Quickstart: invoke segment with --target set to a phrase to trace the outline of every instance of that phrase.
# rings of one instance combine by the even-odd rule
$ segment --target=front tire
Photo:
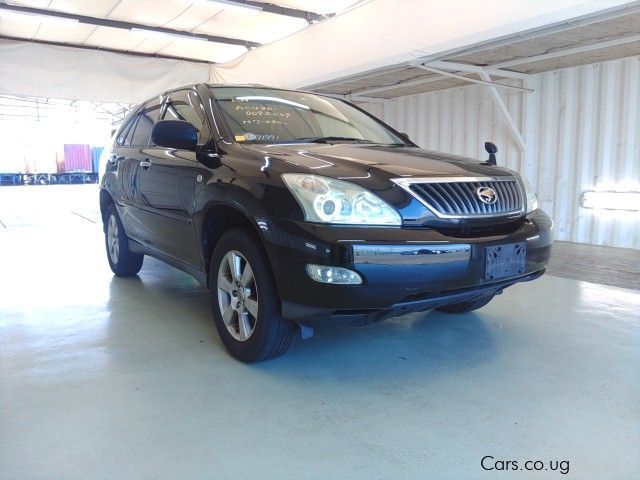
[[[116,275],[122,277],[134,276],[140,271],[144,259],[144,255],[131,252],[129,249],[128,240],[114,204],[110,204],[107,208],[105,214],[105,241],[107,256],[111,270]]]
[[[277,357],[285,353],[293,342],[295,331],[294,325],[281,317],[279,301],[269,264],[261,246],[253,237],[243,230],[235,229],[224,234],[214,249],[209,271],[209,282],[213,314],[216,327],[222,341],[229,353],[238,360],[248,363],[261,361]]]
[[[494,297],[494,295],[490,295],[482,297],[469,301],[456,303],[436,308],[438,310],[447,313],[465,313],[473,311],[481,308],[488,304]]]

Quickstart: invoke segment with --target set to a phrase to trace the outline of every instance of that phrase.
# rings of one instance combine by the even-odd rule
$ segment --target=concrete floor
[[[479,462],[486,454],[502,460],[570,461],[569,478],[640,479],[640,292],[546,275],[536,282],[514,286],[478,313],[455,316],[437,313],[410,315],[363,328],[317,331],[313,339],[298,342],[284,358],[249,367],[228,357],[212,325],[207,293],[185,274],[148,258],[138,279],[117,279],[108,270],[95,208],[96,186],[44,188],[27,192],[0,187],[0,287],[0,479],[133,479],[162,478],[367,479],[562,478],[558,471],[526,472],[483,471]]]

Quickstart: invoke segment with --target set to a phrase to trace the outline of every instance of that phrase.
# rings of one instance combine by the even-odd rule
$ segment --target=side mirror
[[[190,122],[179,120],[161,120],[154,125],[151,136],[152,142],[156,145],[169,148],[188,150],[193,150],[197,147],[198,131]]]
[[[494,165],[498,164],[497,163],[495,154],[499,151],[497,147],[494,143],[490,142],[485,142],[484,146],[489,156],[488,160],[484,163]]]

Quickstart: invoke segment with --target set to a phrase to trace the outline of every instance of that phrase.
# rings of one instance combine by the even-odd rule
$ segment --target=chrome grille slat
[[[496,184],[496,186],[495,190],[498,196],[498,198],[503,198],[504,200],[504,208],[509,209],[511,200],[509,194],[508,194],[506,189],[503,188],[503,185],[499,184]]]
[[[506,184],[505,183],[504,188],[507,192],[511,201],[511,208],[516,208],[517,206],[517,202],[515,198],[514,192],[510,185]]]
[[[503,182],[496,182],[496,191],[500,197],[505,198],[505,208],[509,209],[513,209],[513,201],[510,190]]]
[[[515,183],[509,185],[512,195],[514,199],[514,209],[521,208],[525,208],[524,201],[524,197],[519,183],[515,182]]]
[[[459,194],[459,198],[460,198],[463,205],[465,214],[471,214],[473,211],[473,201],[470,202],[468,196],[463,188],[457,183],[453,183],[452,185]]]
[[[510,208],[517,208],[517,202],[515,197],[515,193],[511,185],[506,184],[504,187],[505,187],[505,189],[508,193],[511,199],[512,205],[511,203],[512,207]]]
[[[491,177],[461,178],[449,177],[444,179],[432,178],[408,178],[394,179],[393,181],[402,187],[427,206],[438,216],[446,218],[475,217],[521,214],[523,209],[523,195],[520,185],[514,177]],[[477,193],[479,187],[490,187],[496,194],[497,200],[493,204],[488,204],[481,201]]]
[[[440,201],[446,208],[448,210],[453,212],[454,208],[440,192],[436,189],[436,190],[432,192],[432,196],[436,196]],[[429,193],[423,186],[423,190],[426,195],[429,195]]]
[[[459,184],[465,193],[470,202],[473,206],[472,208],[472,212],[475,212],[476,202],[477,200],[475,196],[475,190],[470,183],[461,183]]]
[[[447,190],[449,189],[444,188],[439,184],[434,184],[433,186],[439,193],[442,197],[446,198],[448,204],[452,206],[452,211],[461,211],[460,207],[457,203],[454,196]]]

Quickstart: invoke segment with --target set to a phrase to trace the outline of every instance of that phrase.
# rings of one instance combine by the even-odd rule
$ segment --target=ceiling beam
[[[207,41],[217,43],[243,46],[249,49],[255,48],[262,45],[256,42],[241,39],[211,35],[167,28],[109,19],[93,17],[57,11],[28,7],[4,3],[0,3],[0,11],[3,10],[26,14],[59,18],[70,20],[76,20],[80,23],[97,26],[101,26],[127,30],[140,29],[181,37]]]
[[[0,35],[0,40],[18,41],[23,42],[43,45],[64,47],[81,49],[86,50],[103,51],[113,53],[143,57],[170,60],[176,60],[211,65],[216,63],[198,59],[192,58],[150,53],[131,51],[87,45],[68,43],[40,40],[34,40],[27,38]]]
[[[333,79],[306,85],[305,88],[312,89],[317,89],[339,85],[348,82],[360,81],[364,79],[368,79],[373,75],[377,76],[389,73],[394,73],[403,71],[408,69],[411,65],[404,65],[400,66],[396,65],[391,65],[393,66],[383,67],[371,71],[363,72],[339,78],[340,79]]]
[[[473,83],[513,90],[530,93],[534,90],[526,88],[509,85],[496,82],[475,79],[454,73],[434,68],[421,64],[416,64],[415,67],[423,69],[435,73],[446,76],[462,80]],[[481,72],[480,74],[481,78],[482,76]]]
[[[482,67],[452,62],[434,61],[427,64],[434,68],[440,68],[444,70],[452,70],[456,72],[476,73],[485,72],[501,76],[505,78],[523,79],[529,76],[518,72],[514,72],[503,70],[499,70],[492,67]],[[353,92],[352,95],[364,96],[383,92],[396,89],[419,86],[438,81],[445,80],[447,72],[443,72],[443,74],[411,80],[390,85],[386,85]],[[467,76],[462,79],[468,80]]]
[[[396,89],[405,88],[422,85],[446,79],[446,77],[439,75],[434,75],[436,76],[423,77],[413,80],[411,80],[394,84],[381,86],[358,91],[352,92],[352,95],[364,96],[383,92]]]
[[[521,152],[524,152],[526,148],[526,143],[518,126],[512,116],[506,104],[500,95],[496,87],[492,85],[493,86],[489,86],[490,93],[494,101],[498,106],[504,116],[510,131],[515,140]],[[481,79],[488,83],[493,83],[490,75],[486,72],[480,72],[479,75]]]
[[[322,95],[354,102],[371,103],[386,103],[389,101],[388,99],[372,97],[366,97],[358,95],[345,94],[323,93],[319,93],[319,95]]]
[[[264,3],[259,1],[245,0],[223,0],[218,3],[226,3],[231,5],[246,6],[261,10],[265,12],[291,17],[304,19],[311,23],[317,23],[333,15],[324,15],[313,12],[286,7],[271,3]],[[217,0],[211,0],[214,2]]]
[[[522,80],[528,78],[528,74],[497,68],[493,66],[480,66],[448,61],[430,61],[425,64],[433,68],[457,72],[472,73],[480,74],[481,73],[486,73],[491,75],[514,79]]]

